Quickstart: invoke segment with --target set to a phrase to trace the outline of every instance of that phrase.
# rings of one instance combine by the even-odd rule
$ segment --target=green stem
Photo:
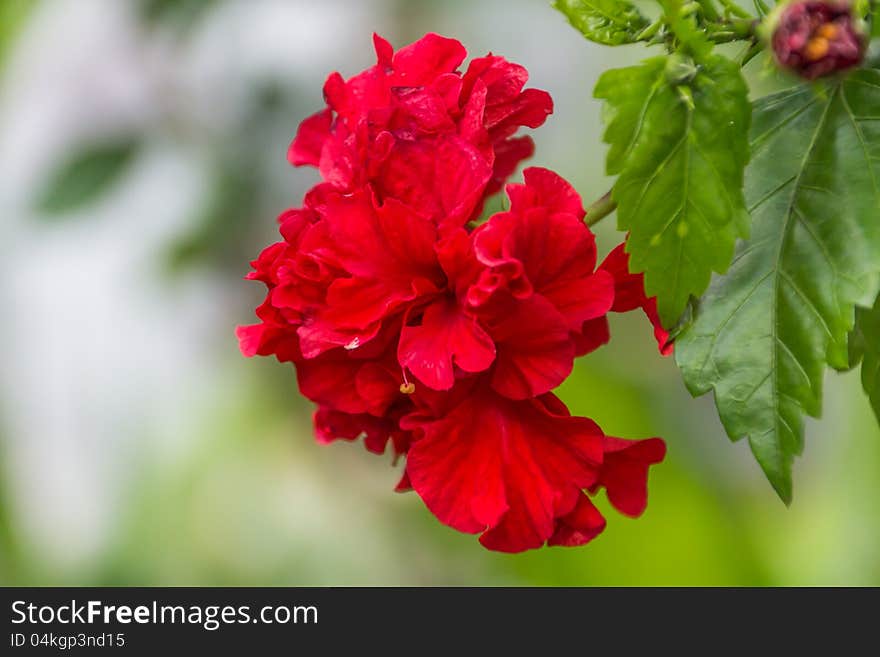
[[[759,41],[755,41],[750,45],[741,58],[739,62],[740,66],[743,67],[763,50],[763,45]]]
[[[743,9],[732,0],[721,0],[721,4],[724,6],[725,14],[729,16],[735,16],[741,18],[751,18],[751,15],[747,11]]]
[[[726,43],[735,41],[754,40],[759,21],[750,18],[748,19],[732,19],[713,24],[707,25],[708,37],[715,43]]]
[[[617,202],[612,199],[612,190],[610,190],[589,206],[586,213],[585,222],[588,226],[593,226],[605,217],[614,212],[617,207]]]
[[[650,41],[654,39],[664,24],[663,18],[661,17],[656,20],[641,31],[635,38],[638,41]]]
[[[710,21],[719,21],[720,16],[712,0],[695,0],[701,7],[703,16]]]

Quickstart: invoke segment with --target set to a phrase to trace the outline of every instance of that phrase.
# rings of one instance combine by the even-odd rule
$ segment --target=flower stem
[[[754,40],[759,21],[753,19],[736,18],[708,25],[708,37],[715,43],[726,43],[734,41]]]
[[[763,45],[759,42],[753,42],[746,50],[743,54],[739,62],[741,67],[743,67],[763,50]]]
[[[612,198],[612,191],[610,190],[589,206],[586,213],[585,222],[588,226],[592,226],[608,215],[615,211],[617,204]]]

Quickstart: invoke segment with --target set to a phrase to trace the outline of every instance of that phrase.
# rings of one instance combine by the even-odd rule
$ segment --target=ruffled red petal
[[[407,473],[414,489],[441,521],[461,531],[472,533],[484,532],[480,541],[490,549],[512,552],[538,547],[551,538],[556,530],[556,521],[574,510],[582,490],[596,482],[602,457],[602,432],[592,421],[554,412],[558,400],[549,404],[537,399],[513,401],[492,393],[481,387],[476,389],[457,406],[443,417],[433,420],[413,415],[404,418],[404,427],[417,427],[424,435],[414,441],[407,456]]]
[[[454,365],[466,372],[482,372],[491,365],[495,357],[495,346],[491,338],[472,316],[467,315],[454,299],[443,299],[432,304],[425,310],[420,325],[403,327],[398,349],[399,364],[409,369],[418,380],[436,390],[449,390],[455,382]]]

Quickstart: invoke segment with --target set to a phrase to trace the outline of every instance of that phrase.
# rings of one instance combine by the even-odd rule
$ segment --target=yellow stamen
[[[828,53],[829,49],[829,42],[826,38],[820,37],[817,37],[810,39],[804,51],[805,58],[809,61],[815,61],[820,59]]]
[[[405,382],[400,385],[399,389],[402,394],[409,395],[415,393],[415,384],[411,382]]]
[[[838,35],[839,31],[839,27],[832,23],[826,23],[818,28],[815,33],[815,36],[825,38],[823,39],[831,40],[835,39]]]

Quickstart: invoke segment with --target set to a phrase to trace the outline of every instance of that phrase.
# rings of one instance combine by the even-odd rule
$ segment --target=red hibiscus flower
[[[552,111],[552,102],[547,92],[523,88],[529,76],[524,68],[493,55],[473,60],[463,75],[458,69],[467,55],[460,42],[431,33],[395,53],[383,38],[374,35],[377,64],[346,81],[336,72],[329,77],[323,90],[328,107],[303,122],[287,154],[292,164],[317,166],[325,180],[342,190],[353,190],[370,183],[380,200],[395,197],[446,226],[461,226],[478,213],[485,198],[499,190],[520,161],[533,153],[531,138],[513,136],[520,127],[538,128]]]
[[[263,282],[268,294],[256,311],[261,323],[237,329],[242,352],[248,356],[273,354],[281,361],[294,363],[301,393],[319,406],[313,421],[318,442],[363,438],[368,451],[407,456],[398,491],[414,489],[439,520],[463,532],[481,533],[480,541],[490,549],[514,552],[545,545],[582,545],[601,533],[606,522],[589,498],[603,488],[620,512],[637,516],[645,507],[648,466],[663,459],[662,440],[630,441],[607,437],[591,419],[572,417],[562,402],[550,393],[572,370],[574,360],[608,341],[607,311],[650,307],[639,278],[628,273],[625,260],[609,258],[598,270],[594,235],[585,224],[581,198],[567,182],[547,169],[525,169],[523,183],[506,187],[511,206],[475,229],[468,222],[532,149],[531,140],[513,136],[521,126],[540,126],[553,105],[545,92],[524,89],[526,70],[494,55],[474,60],[463,75],[457,71],[466,54],[457,41],[431,35],[397,52],[376,36],[377,65],[348,80],[332,74],[324,88],[329,108],[303,122],[289,152],[292,163],[317,165],[325,181],[308,192],[302,208],[286,211],[278,220],[283,240],[263,250],[247,278]]]

